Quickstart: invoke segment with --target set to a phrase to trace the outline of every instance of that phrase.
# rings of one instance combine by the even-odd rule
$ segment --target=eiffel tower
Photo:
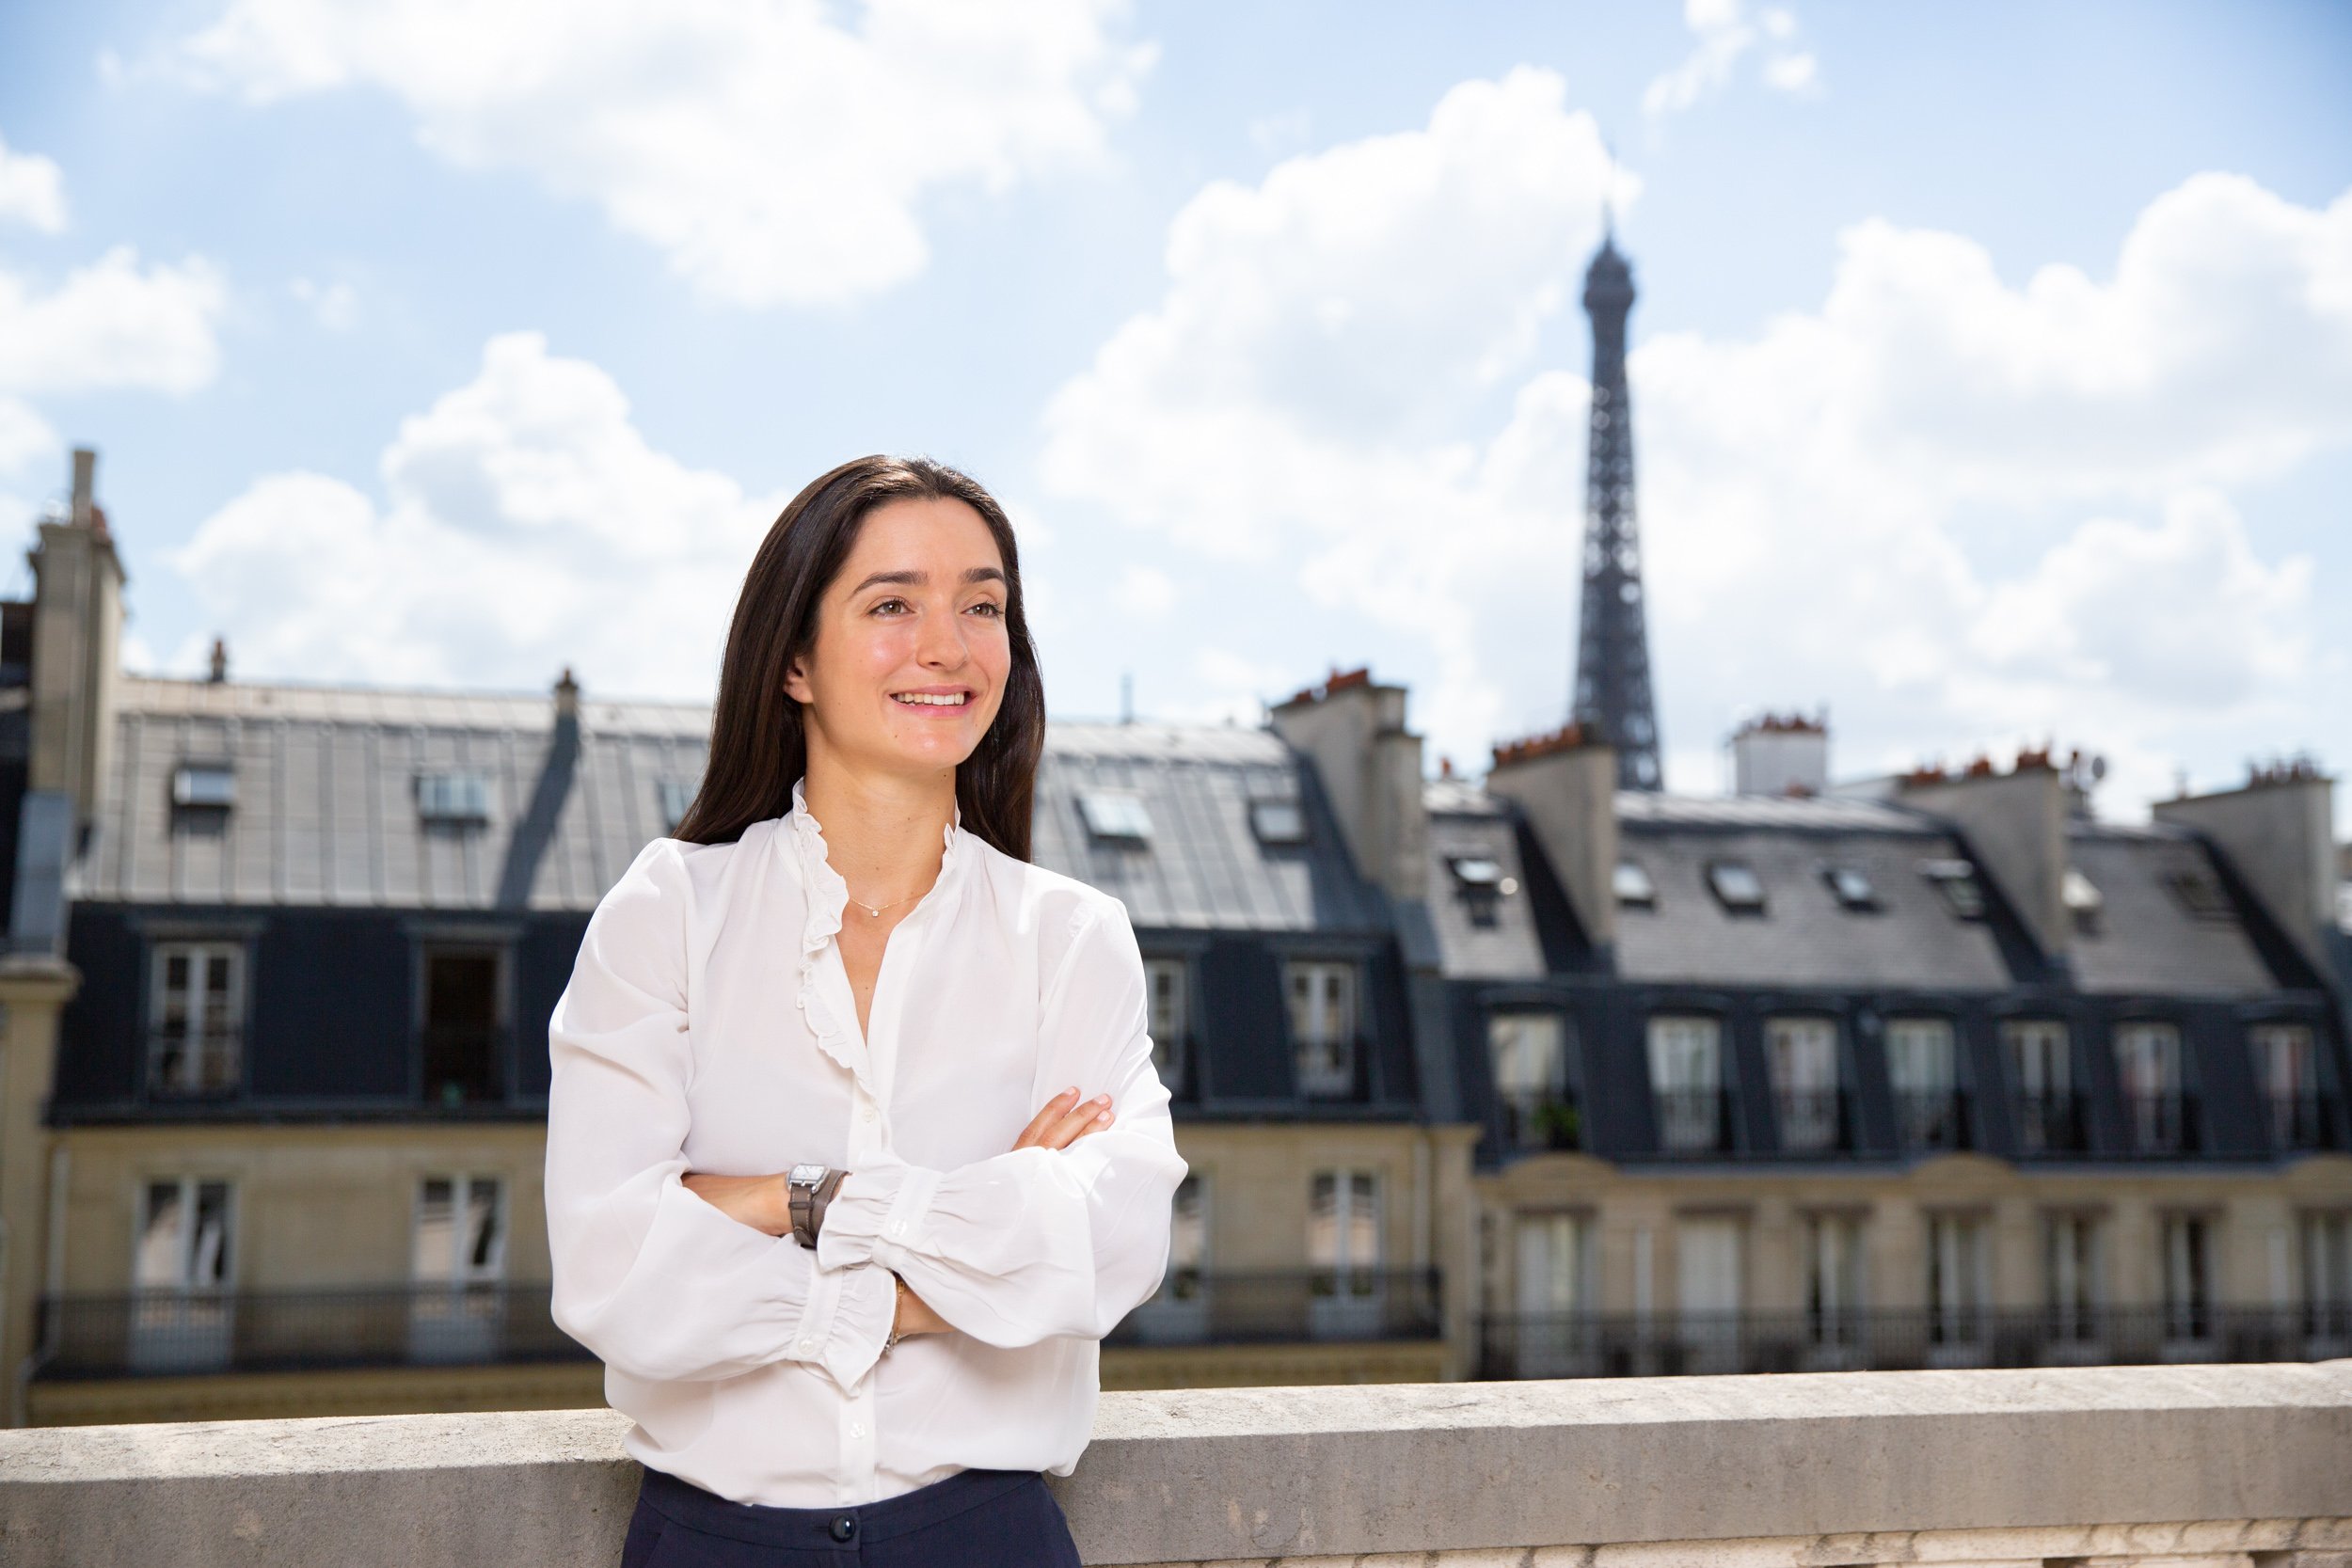
[[[1629,265],[1614,246],[1612,224],[1588,269],[1583,296],[1594,337],[1583,579],[1572,718],[1616,746],[1619,787],[1655,792],[1664,787],[1648,658],[1636,519],[1629,402],[1625,361],[1627,320],[1636,296]]]

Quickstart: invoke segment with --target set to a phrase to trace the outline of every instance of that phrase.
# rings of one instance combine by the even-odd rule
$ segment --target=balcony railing
[[[242,1034],[233,1030],[190,1033],[158,1030],[149,1036],[147,1094],[151,1100],[215,1098],[233,1095],[238,1090],[242,1065]]]
[[[1368,1041],[1360,1037],[1305,1037],[1295,1041],[1295,1069],[1296,1087],[1302,1096],[1325,1099],[1351,1099],[1359,1093],[1359,1065],[1367,1059]]]
[[[2018,1147],[2025,1153],[2079,1153],[2085,1147],[2080,1101],[2070,1093],[2052,1091],[2021,1093],[2016,1102]]]
[[[2194,1103],[2185,1092],[2126,1092],[2122,1098],[2132,1152],[2144,1155],[2169,1155],[2191,1151],[2196,1148]]]
[[[1727,1096],[1721,1088],[1687,1089],[1658,1090],[1654,1097],[1661,1152],[1677,1155],[1705,1155],[1729,1150]]]
[[[2281,1151],[2325,1150],[2333,1145],[2331,1101],[2315,1092],[2271,1093],[2267,1098],[2274,1148]]]
[[[1831,1316],[1809,1311],[1628,1315],[1489,1315],[1481,1319],[1480,1376],[1494,1379],[1821,1370],[2328,1360],[2352,1354],[2352,1308],[2222,1308],[2175,1306],[2059,1313],[2042,1309],[1914,1308],[1842,1311]]]
[[[579,1360],[593,1357],[551,1322],[548,1285],[440,1285],[238,1293],[162,1291],[48,1297],[41,1304],[40,1375],[46,1378],[97,1378],[150,1373],[215,1372]]]
[[[1781,1150],[1789,1153],[1822,1152],[1851,1148],[1846,1098],[1838,1089],[1775,1089],[1774,1101]]]
[[[1108,1345],[1216,1344],[1431,1339],[1440,1337],[1440,1271],[1432,1268],[1378,1270],[1171,1271],[1159,1295],[1129,1314],[1104,1342]]]
[[[1899,1132],[1904,1149],[1915,1151],[1955,1151],[1969,1148],[1965,1097],[1955,1089],[1931,1090],[1898,1089],[1894,1095]]]
[[[427,1104],[449,1110],[503,1101],[505,1091],[501,1066],[508,1031],[492,1025],[428,1024],[421,1032],[423,1097]]]
[[[1582,1148],[1581,1109],[1573,1100],[1554,1094],[1505,1095],[1501,1100],[1504,1141],[1507,1147],[1522,1149],[1575,1150]]]

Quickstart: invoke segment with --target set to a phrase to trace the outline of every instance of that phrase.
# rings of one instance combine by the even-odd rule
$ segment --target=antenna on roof
[[[1601,135],[1604,155],[1604,172],[1601,196],[1601,201],[1604,229],[1604,246],[1613,245],[1613,194],[1616,164],[1611,140],[1605,131]]]

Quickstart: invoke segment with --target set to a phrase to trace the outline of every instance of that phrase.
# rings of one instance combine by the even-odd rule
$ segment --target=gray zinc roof
[[[1983,991],[2005,989],[2011,980],[1992,933],[1982,923],[1959,920],[1920,869],[1921,863],[1960,858],[1959,844],[1917,816],[1869,802],[1709,800],[1685,811],[1654,797],[1622,821],[1621,856],[1646,870],[1658,895],[1653,907],[1619,906],[1616,948],[1617,972],[1630,979],[1753,986],[1859,986],[1908,990]],[[1708,866],[1718,860],[1743,862],[1762,882],[1767,903],[1761,914],[1728,911],[1710,889]],[[1868,879],[1879,907],[1851,911],[1833,895],[1822,875],[1831,864],[1853,867]],[[1741,820],[1758,806],[1786,820]],[[1877,813],[1867,822],[1845,813]]]
[[[2136,828],[2077,822],[2069,829],[2069,860],[2100,895],[2100,909],[2088,923],[2079,923],[2072,940],[2072,960],[2077,983],[2084,990],[2113,993],[2238,994],[2274,990],[2278,983],[2253,945],[2233,904],[2192,906],[2187,894],[2210,897],[2220,890],[2211,858],[2201,844],[2185,832],[2160,825]]]
[[[1430,864],[1428,907],[1438,934],[1442,973],[1451,978],[1537,979],[1546,974],[1546,962],[1532,912],[1527,872],[1519,855],[1515,824],[1501,800],[1456,781],[1435,781],[1424,786],[1424,801],[1429,813]],[[1515,886],[1511,894],[1475,901],[1454,873],[1454,862],[1467,858],[1492,860]],[[1480,914],[1491,915],[1490,923],[1481,925]]]
[[[122,681],[113,772],[71,895],[78,899],[142,903],[487,909],[497,907],[516,827],[529,815],[555,735],[551,696],[131,678]],[[1052,723],[1036,800],[1034,859],[1120,896],[1137,926],[1259,929],[1377,928],[1385,917],[1378,895],[1357,878],[1295,754],[1267,730],[1234,726]],[[666,832],[660,784],[697,784],[705,763],[709,713],[704,704],[581,701],[579,756],[528,891],[529,909],[588,911],[648,840]],[[415,779],[433,770],[480,773],[489,785],[487,820],[461,831],[421,821]],[[1147,843],[1126,844],[1090,835],[1080,817],[1079,796],[1089,788],[1136,794],[1154,829]],[[237,800],[227,813],[174,813],[173,772],[184,761],[231,763]],[[1261,845],[1250,824],[1249,801],[1302,800],[1311,831],[1303,846]]]

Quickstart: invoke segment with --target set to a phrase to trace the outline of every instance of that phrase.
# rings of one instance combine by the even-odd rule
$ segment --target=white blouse
[[[635,1421],[624,1446],[639,1461],[736,1501],[810,1508],[872,1502],[977,1466],[1070,1472],[1089,1439],[1098,1393],[1098,1340],[1158,1289],[1168,1259],[1172,1194],[1186,1171],[1152,1061],[1142,960],[1123,904],[1089,885],[1011,858],[952,821],[937,882],[890,933],[863,1038],[837,942],[848,895],[797,783],[789,814],[753,824],[731,845],[653,840],[597,905],[552,1020],[546,1190],[555,1323],[604,1360],[608,1402]],[[846,1168],[813,1251],[733,1219],[682,1184],[681,1174],[770,1175],[803,1161]],[[1010,1147],[1047,1099],[1072,1085],[1112,1096],[1116,1120],[1060,1149]],[[955,1330],[911,1337],[881,1356],[895,1310],[893,1270]]]

